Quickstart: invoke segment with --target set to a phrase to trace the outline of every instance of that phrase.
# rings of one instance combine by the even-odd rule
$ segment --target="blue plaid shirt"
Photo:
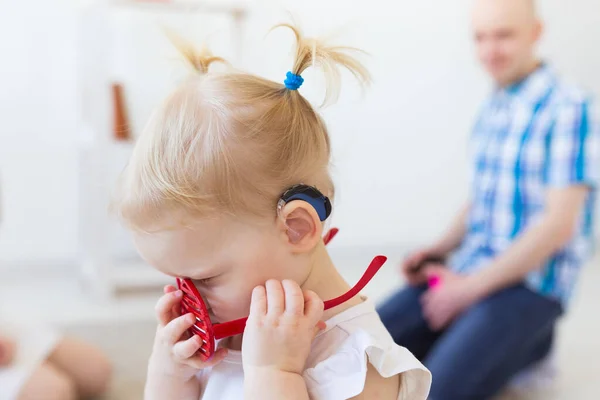
[[[486,266],[497,256],[507,250],[519,235],[536,222],[544,210],[547,188],[557,188],[583,184],[591,188],[574,239],[543,265],[528,275],[526,282],[530,288],[540,293],[557,299],[565,305],[571,295],[582,265],[591,253],[593,241],[593,212],[600,171],[600,124],[592,112],[590,100],[582,92],[559,81],[549,67],[544,65],[519,84],[496,91],[485,105],[479,117],[471,138],[472,170],[471,206],[466,237],[449,264],[459,273],[468,273]]]

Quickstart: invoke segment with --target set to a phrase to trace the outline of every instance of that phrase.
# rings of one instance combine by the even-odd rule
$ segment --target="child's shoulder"
[[[326,322],[328,327],[315,338],[307,363],[307,368],[304,372],[304,377],[312,398],[318,399],[341,398],[351,398],[361,393],[364,389],[369,363],[382,377],[386,378],[401,374],[401,390],[398,398],[426,399],[431,381],[430,373],[407,349],[396,344],[382,323],[371,301],[365,299],[365,301],[338,314]]]

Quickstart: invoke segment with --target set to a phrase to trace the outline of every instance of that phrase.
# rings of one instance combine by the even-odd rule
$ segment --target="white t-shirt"
[[[383,325],[372,303],[365,299],[365,301],[338,314],[327,321],[327,328],[318,334],[313,343],[303,375],[311,400],[344,400],[360,394],[363,390],[366,378],[368,361],[384,378],[401,374],[401,384],[398,399],[421,400],[427,399],[431,383],[431,374],[408,350],[395,344],[392,338]],[[230,350],[224,360],[213,368],[200,371],[197,376],[203,388],[201,400],[239,400],[244,398],[243,382],[244,378],[241,352]]]

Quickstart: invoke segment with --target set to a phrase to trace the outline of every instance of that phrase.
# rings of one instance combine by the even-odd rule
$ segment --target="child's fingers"
[[[171,319],[175,318],[181,314],[181,306],[180,304],[176,304],[172,307],[171,314]],[[166,285],[163,290],[165,295],[166,294],[177,291],[178,289],[172,285]]]
[[[195,322],[196,318],[193,314],[189,313],[174,319],[165,326],[163,332],[164,332],[164,336],[168,342],[168,343],[173,345],[178,342],[184,334]]]
[[[199,369],[209,368],[214,366],[221,362],[226,356],[228,352],[226,348],[221,348],[216,350],[216,351],[210,359],[206,361],[202,361],[202,359],[197,355],[194,356],[188,359],[185,363],[190,366],[194,368]]]
[[[276,280],[268,280],[266,283],[267,305],[267,315],[278,316],[282,314],[285,306],[284,301],[284,294],[283,289],[280,282]]]
[[[167,293],[173,292],[179,289],[176,288],[172,285],[165,285],[163,289],[164,294],[169,294]]]
[[[311,320],[316,322],[320,320],[323,314],[324,308],[324,303],[315,292],[308,290],[304,292],[304,312],[307,317]]]
[[[285,302],[285,312],[291,315],[301,316],[304,315],[304,296],[299,286],[296,282],[289,280],[283,280],[282,285],[284,290]]]
[[[173,353],[181,359],[187,359],[193,357],[200,348],[203,343],[203,339],[196,335],[186,340],[177,342],[173,347]]]
[[[171,320],[172,320],[182,315],[182,309],[181,304],[177,304],[173,306],[171,310]]]
[[[254,288],[251,299],[250,311],[250,315],[259,316],[264,316],[267,311],[267,300],[265,287],[261,285]]]
[[[160,298],[157,303],[155,307],[155,312],[157,316],[159,323],[163,326],[167,325],[174,317],[172,313],[173,307],[179,304],[181,300],[182,296],[182,292],[179,290],[175,290],[177,291],[167,293]]]

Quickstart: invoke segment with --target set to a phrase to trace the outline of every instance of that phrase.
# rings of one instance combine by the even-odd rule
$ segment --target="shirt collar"
[[[539,67],[524,79],[507,87],[497,89],[496,94],[497,97],[514,99],[522,102],[530,106],[535,106],[545,98],[556,83],[556,76],[551,68],[543,62]]]

